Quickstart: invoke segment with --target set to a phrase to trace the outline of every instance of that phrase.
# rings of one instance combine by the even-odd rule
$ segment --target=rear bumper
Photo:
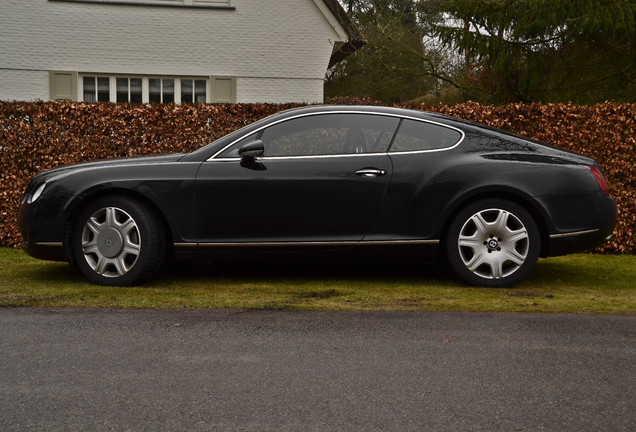
[[[592,197],[588,196],[584,206],[571,207],[565,218],[561,218],[562,224],[557,231],[550,234],[548,240],[548,246],[545,250],[544,256],[557,256],[592,249],[601,245],[612,238],[617,219],[617,209],[615,200],[604,195],[598,194]]]
[[[600,230],[590,230],[586,231],[551,235],[549,241],[549,251],[548,256],[557,256],[592,249],[601,245],[613,237],[613,234],[600,233]]]

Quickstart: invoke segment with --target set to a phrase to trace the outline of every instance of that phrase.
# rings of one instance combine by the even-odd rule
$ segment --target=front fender
[[[193,214],[194,186],[196,172],[200,163],[187,163],[175,162],[141,166],[109,166],[79,171],[52,182],[49,195],[57,203],[45,212],[56,214],[56,238],[64,238],[64,226],[78,214],[86,203],[95,198],[109,194],[125,194],[138,197],[154,206],[164,217],[170,228],[175,242],[190,241],[195,238]]]

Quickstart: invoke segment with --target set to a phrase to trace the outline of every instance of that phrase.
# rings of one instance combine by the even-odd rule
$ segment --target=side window
[[[221,153],[216,158],[236,158],[240,157],[239,154],[239,150],[242,146],[251,142],[257,139],[258,133],[259,132],[255,132],[240,140],[232,146]]]
[[[340,113],[342,114],[320,114],[293,119],[279,123],[264,130],[261,139],[264,143],[265,149],[265,156],[301,156],[351,154],[381,152],[385,152],[399,122],[397,118],[378,115]]]
[[[402,123],[391,147],[390,152],[396,152],[417,151],[441,149],[451,147],[457,143],[461,138],[461,133],[455,130],[438,125],[424,122],[405,119]]]

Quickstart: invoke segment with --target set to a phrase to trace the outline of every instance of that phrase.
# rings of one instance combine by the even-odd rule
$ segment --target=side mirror
[[[257,158],[263,156],[264,152],[264,143],[260,140],[256,140],[242,146],[239,150],[239,155],[243,161],[247,160],[252,162]]]

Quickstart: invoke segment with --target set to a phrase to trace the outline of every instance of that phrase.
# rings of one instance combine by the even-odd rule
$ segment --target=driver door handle
[[[366,169],[361,169],[357,171],[356,172],[357,175],[365,177],[373,177],[382,176],[386,174],[386,170],[379,169],[373,168],[364,168]]]

